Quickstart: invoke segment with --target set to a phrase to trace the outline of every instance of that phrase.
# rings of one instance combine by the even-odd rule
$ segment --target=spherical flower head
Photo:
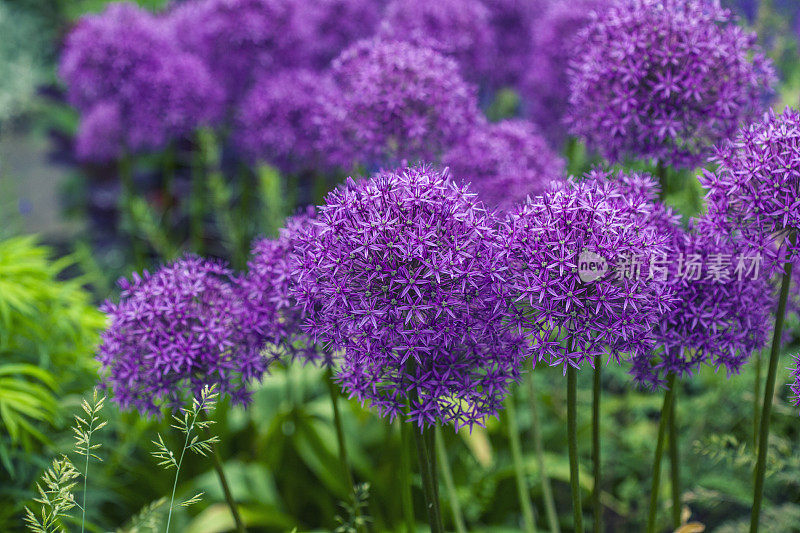
[[[343,52],[332,64],[332,72],[341,94],[337,112],[328,113],[331,144],[329,151],[342,167],[350,168],[355,161],[371,167],[391,166],[405,160],[414,162],[438,160],[442,152],[464,137],[478,121],[480,114],[474,89],[460,78],[456,62],[428,48],[422,48],[406,42],[387,42],[379,40],[366,40],[355,44]]]
[[[381,415],[391,418],[401,415],[421,426],[452,423],[458,428],[475,424],[498,411],[511,383],[516,380],[524,349],[522,339],[512,326],[513,317],[507,315],[509,298],[505,248],[495,222],[471,193],[449,180],[446,173],[422,166],[385,173],[357,183],[352,181],[330,193],[319,211],[315,233],[300,237],[294,261],[297,281],[293,292],[308,314],[307,331],[342,354],[338,378],[351,395],[376,407]]]
[[[223,84],[227,103],[235,103],[263,73],[295,65],[303,60],[302,33],[297,26],[295,14],[298,2],[282,0],[199,0],[180,4],[169,14],[169,25],[175,37],[183,49],[198,56],[206,63],[214,78]]]
[[[530,52],[532,48],[532,30],[534,22],[543,8],[543,0],[484,0],[484,5],[488,8],[491,27],[495,38],[496,56],[502,60],[495,62],[489,74],[488,82],[493,88],[517,86],[527,69]]]
[[[443,164],[449,166],[453,174],[468,183],[489,208],[509,212],[514,205],[524,202],[528,196],[542,193],[554,180],[563,179],[565,161],[553,151],[532,123],[522,120],[506,120],[498,123],[484,123],[473,129],[465,140],[457,144],[442,157]]]
[[[379,35],[386,40],[409,41],[417,45],[431,48],[456,60],[465,79],[477,83],[488,76],[495,64],[495,48],[494,35],[489,11],[480,0],[442,0],[435,2],[429,2],[425,0],[392,0],[387,6],[380,30]]]
[[[653,333],[656,342],[653,354],[639,354],[633,358],[631,373],[638,384],[652,389],[664,385],[669,374],[675,374],[678,379],[692,376],[704,363],[717,369],[724,367],[729,374],[738,373],[753,352],[761,349],[766,345],[771,325],[771,312],[774,305],[774,293],[767,278],[750,271],[746,242],[717,239],[704,220],[694,221],[686,230],[675,217],[671,222],[671,235],[666,256],[657,259],[657,265],[675,295],[675,307],[662,315]]]
[[[124,142],[124,134],[119,108],[114,102],[100,102],[82,116],[75,142],[76,155],[80,160],[98,163],[113,161],[120,156]]]
[[[291,255],[301,232],[314,231],[315,210],[310,208],[304,212],[289,218],[276,239],[261,238],[254,242],[247,272],[240,283],[254,318],[254,329],[270,358],[277,359],[286,356],[303,362],[322,363],[329,366],[334,363],[330,352],[317,345],[303,330],[302,325],[306,317],[302,309],[290,294],[292,268]]]
[[[136,87],[128,82],[133,72],[151,73],[160,69],[161,55],[173,49],[173,43],[168,33],[154,15],[132,3],[111,3],[102,13],[82,17],[66,38],[63,52],[60,58],[59,73],[67,85],[67,97],[70,103],[82,111],[88,111],[98,102],[113,99],[128,99],[136,97]]]
[[[758,251],[769,255],[771,271],[775,271],[783,258],[797,257],[798,248],[797,240],[793,245],[789,236],[796,233],[800,225],[800,133],[800,113],[788,107],[781,115],[770,110],[762,120],[741,129],[732,141],[718,147],[712,160],[719,165],[715,172],[704,171],[700,178],[701,185],[708,190],[707,199],[709,215],[715,219],[719,232],[741,235],[744,240],[760,247]]]
[[[536,341],[533,346],[534,362],[544,360],[553,365],[580,367],[585,361],[593,365],[595,357],[612,358],[619,362],[623,354],[634,354],[651,349],[650,333],[662,312],[671,306],[671,296],[660,283],[653,283],[641,274],[641,265],[646,265],[652,255],[663,250],[664,239],[649,223],[650,210],[642,203],[634,203],[623,197],[613,181],[604,173],[587,176],[586,181],[579,183],[571,181],[520,206],[508,218],[508,245],[510,250],[513,288],[519,306],[524,315],[524,325]]]
[[[324,166],[322,126],[329,103],[338,98],[334,84],[324,73],[303,69],[283,71],[266,76],[255,84],[239,106],[236,120],[235,141],[240,151],[253,162],[267,162],[278,167],[285,173],[295,173]]]
[[[572,132],[611,161],[618,162],[629,158],[651,160],[681,168],[694,168],[705,160],[714,144],[733,135],[738,125],[761,112],[765,94],[769,93],[775,80],[773,66],[756,45],[756,36],[737,25],[732,15],[716,3],[703,0],[621,0],[604,9],[593,10],[589,23],[581,32],[572,53],[569,70],[569,107],[566,118]]]
[[[103,383],[110,389],[114,399],[122,408],[134,408],[145,414],[157,414],[162,407],[176,408],[200,393],[204,386],[216,385],[220,393],[229,395],[235,404],[247,404],[251,398],[246,385],[260,379],[265,369],[265,359],[259,354],[259,346],[252,341],[252,314],[233,279],[232,272],[222,264],[191,256],[187,256],[152,273],[134,274],[131,281],[123,279],[118,282],[122,290],[119,303],[108,301],[101,308],[109,316],[109,326],[103,334],[98,359],[102,365]]]
[[[605,9],[612,0],[551,0],[540,7],[540,12],[531,22],[530,41],[526,46],[530,51],[526,59],[526,67],[520,82],[520,91],[523,97],[523,112],[540,127],[550,142],[555,146],[559,146],[564,142],[567,132],[563,121],[568,105],[568,93],[565,89],[568,85],[567,69],[579,31],[587,24],[593,11],[597,9]]]

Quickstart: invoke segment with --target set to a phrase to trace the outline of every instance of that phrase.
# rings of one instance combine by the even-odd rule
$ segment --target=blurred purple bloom
[[[563,159],[552,151],[532,123],[522,120],[507,120],[497,123],[485,123],[473,129],[466,139],[458,143],[443,156],[443,164],[449,166],[454,177],[463,182],[468,183],[488,207],[508,211],[516,204],[524,202],[528,195],[541,194],[553,181],[564,177],[565,164]]]
[[[257,82],[239,106],[236,119],[235,142],[242,153],[254,162],[267,162],[278,167],[285,173],[293,173],[324,166],[322,129],[325,114],[330,102],[340,98],[327,74],[301,69],[283,71],[265,76]]]
[[[528,67],[528,62],[532,47],[532,33],[534,22],[542,10],[545,0],[485,0],[484,3],[489,10],[490,20],[495,39],[498,60],[494,62],[488,77],[489,84],[495,88],[507,86],[517,86]]]
[[[705,160],[714,144],[733,135],[740,123],[753,117],[762,109],[764,97],[775,81],[772,64],[757,47],[755,35],[736,25],[731,13],[706,0],[621,0],[604,9],[594,11],[588,24],[580,33],[579,42],[571,55],[569,78],[570,106],[566,117],[571,131],[611,161],[618,162],[628,158],[652,160],[682,168],[693,168]]]
[[[158,270],[152,275],[145,271],[142,277],[134,273],[131,281],[122,278],[119,283],[122,290],[119,303],[105,302],[101,309],[109,316],[109,326],[103,334],[98,359],[102,365],[103,384],[110,388],[115,402],[125,409],[134,408],[145,414],[157,414],[162,407],[175,408],[200,392],[205,385],[216,384],[220,393],[229,395],[235,404],[248,404],[251,398],[246,386],[252,381],[260,380],[266,365],[252,331],[254,317],[233,279],[231,271],[222,264],[191,256],[187,256]]]
[[[78,159],[86,161],[103,162],[113,161],[120,155],[124,140],[123,125],[118,105],[112,102],[101,102],[94,105],[89,111],[82,116],[75,142],[75,149]]]
[[[393,0],[387,6],[378,36],[386,40],[408,41],[419,46],[428,47],[456,60],[465,79],[476,83],[486,78],[494,67],[496,61],[494,36],[489,11],[480,0],[440,0],[433,2],[426,0]]]
[[[300,236],[295,257],[296,296],[308,314],[307,331],[343,354],[338,378],[353,397],[371,402],[382,416],[393,418],[401,415],[421,426],[452,423],[458,428],[477,424],[500,409],[510,384],[518,378],[518,368],[524,354],[524,343],[508,322],[509,287],[505,248],[495,223],[471,194],[448,179],[447,174],[423,166],[403,169],[356,183],[352,181],[330,193],[319,211],[316,231]]]
[[[475,89],[462,80],[455,62],[430,49],[403,42],[388,42],[377,40],[364,40],[348,48],[333,62],[332,72],[341,96],[335,108],[327,114],[328,122],[325,136],[331,143],[327,152],[344,168],[351,168],[354,162],[373,167],[396,164],[404,161],[437,161],[441,153],[466,135],[479,119]]]

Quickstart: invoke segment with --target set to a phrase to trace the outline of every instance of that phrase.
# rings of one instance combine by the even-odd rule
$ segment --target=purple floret
[[[480,117],[474,88],[464,82],[454,61],[430,49],[403,42],[386,42],[378,40],[365,40],[346,49],[332,64],[332,73],[342,95],[335,110],[329,113],[326,136],[331,142],[327,152],[342,168],[351,168],[355,162],[371,168],[394,165],[406,160],[410,162],[438,160],[442,152],[465,137]]]
[[[353,397],[372,403],[385,418],[401,416],[421,426],[452,423],[458,428],[481,423],[486,416],[495,416],[517,374],[525,351],[523,340],[511,326],[508,305],[510,299],[506,252],[495,222],[471,193],[453,183],[445,173],[423,166],[402,169],[359,182],[351,181],[330,193],[319,211],[316,230],[300,237],[295,258],[295,295],[308,314],[307,331],[342,354],[338,379]]]
[[[565,161],[553,151],[532,123],[522,120],[507,120],[497,123],[484,123],[474,128],[465,140],[457,144],[442,157],[443,164],[449,166],[453,176],[469,184],[489,208],[509,212],[514,205],[524,202],[528,196],[540,194],[556,180],[564,179]]]
[[[571,55],[569,78],[570,104],[566,119],[570,126],[570,131],[611,161],[620,162],[629,158],[655,161],[681,168],[693,168],[705,161],[713,145],[732,136],[741,122],[758,115],[776,79],[772,65],[756,44],[756,35],[738,26],[730,12],[704,0],[618,0],[607,8],[594,11],[588,24],[580,33],[579,40]]]
[[[266,360],[260,353],[260,347],[253,332],[254,316],[228,268],[222,264],[192,256],[187,256],[152,273],[133,274],[131,281],[122,278],[118,284],[122,290],[119,303],[105,302],[102,309],[109,317],[108,327],[103,334],[98,359],[102,365],[103,385],[109,388],[114,401],[124,409],[135,408],[143,414],[158,414],[163,406],[174,410],[199,394],[204,386],[216,385],[220,393],[229,395],[234,404],[248,405],[250,399],[247,384],[261,379],[266,367]]]

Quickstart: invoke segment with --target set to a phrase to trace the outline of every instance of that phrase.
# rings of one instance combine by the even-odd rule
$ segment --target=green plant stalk
[[[654,533],[656,525],[656,518],[658,507],[658,500],[660,483],[661,465],[669,420],[674,396],[675,384],[675,375],[671,372],[667,379],[667,389],[665,393],[664,400],[660,416],[656,449],[653,467],[652,482],[648,518],[646,531],[649,533]]]
[[[761,405],[760,401],[761,393],[762,356],[762,352],[760,349],[756,355],[755,366],[754,399],[753,403],[754,413],[753,438],[753,446],[755,450],[758,445],[758,438],[760,423],[760,413]]]
[[[197,135],[197,154],[194,159],[189,204],[189,239],[191,250],[196,253],[204,254],[204,230],[205,200],[206,194],[205,181],[209,165],[209,152],[213,149],[209,146],[213,143],[210,133],[200,131]]]
[[[399,423],[400,428],[401,446],[400,454],[401,462],[400,468],[403,488],[401,496],[402,502],[402,509],[407,533],[413,533],[417,530],[414,515],[412,492],[411,462],[409,455],[411,444],[410,428],[407,422],[400,420]]]
[[[560,528],[549,478],[547,473],[543,442],[539,424],[540,424],[539,407],[533,379],[533,373],[530,374],[527,380],[530,408],[532,415],[532,423],[531,430],[534,443],[535,451],[541,479],[543,498],[546,512],[551,533],[560,533]]]
[[[782,280],[768,368],[761,414],[757,461],[755,469],[755,477],[754,498],[751,516],[750,532],[754,533],[758,531],[761,506],[762,502],[769,434],[770,417],[777,374],[777,368],[780,352],[780,345],[792,273],[792,262],[787,262],[784,267],[784,272]],[[794,231],[789,237],[789,241],[794,244],[796,240],[796,235]]]
[[[666,197],[668,190],[668,170],[665,164],[661,161],[657,161],[656,172],[657,178],[658,178],[661,190],[660,193],[660,198],[662,201]]]
[[[455,528],[457,533],[467,533],[460,504],[458,499],[455,485],[446,452],[444,439],[440,427],[436,425],[435,434],[436,450],[444,481],[450,503]]]
[[[90,423],[86,445],[85,462],[83,476],[82,502],[81,509],[82,513],[81,520],[81,533],[85,532],[86,503],[87,499],[88,472],[89,468],[89,462],[91,454],[91,437],[94,423],[93,418],[95,417],[89,417]]]
[[[678,529],[681,525],[681,495],[680,468],[677,425],[676,413],[677,409],[678,391],[680,384],[676,381],[674,387],[676,389],[673,393],[672,404],[669,415],[669,442],[668,444],[670,456],[671,478],[672,514],[673,529]]]
[[[437,495],[437,490],[434,485],[434,474],[435,464],[432,456],[433,450],[430,450],[428,445],[429,439],[427,434],[431,430],[422,428],[418,431],[414,431],[414,435],[422,478],[423,486],[431,533],[444,533],[444,529],[442,523]]]
[[[211,454],[214,467],[222,488],[224,496],[229,507],[236,526],[236,531],[239,533],[245,533],[246,529],[231,491],[222,464],[217,447],[215,446]]]
[[[131,244],[136,268],[141,271],[145,266],[145,253],[142,243],[136,230],[136,219],[133,208],[132,203],[135,194],[130,157],[125,153],[120,158],[118,165],[118,170],[122,188],[122,193],[120,200],[122,204],[119,208],[123,216],[130,234]]]
[[[583,522],[581,497],[579,481],[579,470],[577,432],[577,370],[570,364],[567,370],[567,431],[569,456],[571,496],[573,508],[574,520],[574,531],[577,533],[583,533],[584,529]]]
[[[509,395],[506,400],[506,413],[508,434],[514,467],[519,502],[522,512],[525,531],[529,533],[536,533],[534,513],[530,498],[530,490],[528,486],[522,454],[517,417],[513,396]]]
[[[339,395],[333,379],[333,372],[329,366],[326,371],[325,380],[327,384],[332,405],[334,422],[337,438],[339,450],[339,457],[342,469],[346,482],[350,488],[351,494],[353,501],[355,517],[356,517],[359,531],[364,531],[361,518],[361,513],[352,472],[349,464],[342,420],[338,404],[338,399]]]
[[[593,480],[592,502],[594,526],[594,533],[600,533],[602,530],[602,508],[600,500],[601,482],[600,432],[600,424],[601,380],[602,362],[601,357],[598,353],[595,357],[594,364],[593,383],[592,420],[592,446]]]
[[[184,444],[178,461],[176,465],[176,471],[171,494],[166,527],[165,529],[165,533],[169,533],[171,518],[174,506],[174,502],[179,476],[183,461],[189,442],[192,431],[197,420],[198,413],[193,416],[192,421],[187,430]]]

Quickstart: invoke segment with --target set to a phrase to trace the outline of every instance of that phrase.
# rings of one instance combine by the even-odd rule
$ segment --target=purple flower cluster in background
[[[296,250],[296,297],[308,315],[308,331],[343,353],[338,379],[359,401],[369,400],[383,416],[394,418],[402,413],[421,426],[452,422],[456,427],[469,426],[498,411],[510,384],[517,378],[525,347],[520,336],[514,333],[507,311],[510,298],[506,249],[495,223],[468,190],[454,184],[445,173],[426,167],[411,167],[347,185],[330,193],[318,214],[316,232],[301,235]]]
[[[515,205],[524,201],[530,195],[541,194],[553,181],[564,178],[565,161],[553,151],[532,123],[518,119],[493,123],[484,123],[473,128],[468,137],[454,146],[442,158],[443,164],[449,166],[454,176],[468,183],[488,207],[508,211]]]
[[[149,274],[146,270],[142,276],[134,274],[132,280],[120,280],[121,295],[119,304],[107,301],[101,309],[110,316],[108,328],[103,334],[98,359],[102,365],[103,384],[110,389],[115,402],[124,408],[134,408],[145,414],[157,414],[162,407],[176,408],[192,397],[184,394],[198,395],[204,386],[216,385],[220,393],[229,395],[235,404],[247,404],[250,399],[248,384],[261,378],[266,368],[266,360],[260,353],[261,345],[253,333],[254,313],[241,293],[231,271],[222,264],[192,256],[188,256]]]
[[[611,161],[619,162],[627,158],[653,160],[676,167],[693,168],[705,160],[713,145],[733,135],[740,123],[757,115],[775,79],[771,63],[756,46],[756,36],[737,26],[730,12],[703,0],[618,0],[605,9],[594,11],[588,24],[580,33],[580,41],[573,51],[569,73],[570,105],[567,118],[571,131]]]

